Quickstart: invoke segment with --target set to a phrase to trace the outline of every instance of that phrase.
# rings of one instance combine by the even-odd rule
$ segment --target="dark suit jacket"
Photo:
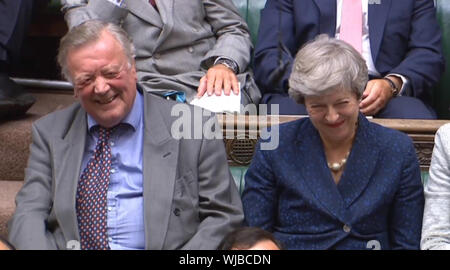
[[[143,187],[145,237],[146,249],[216,249],[223,237],[232,230],[240,226],[243,220],[242,206],[239,194],[228,167],[223,140],[201,138],[197,139],[175,139],[170,132],[175,120],[180,125],[180,120],[185,120],[184,128],[189,129],[188,124],[203,124],[197,120],[189,122],[193,116],[194,107],[169,101],[144,92]],[[33,124],[32,133],[33,137],[24,185],[16,197],[16,211],[9,225],[9,239],[17,249],[65,249],[71,240],[79,241],[79,235],[75,207],[76,188],[79,179],[87,132],[86,111],[77,103],[68,108],[51,114]],[[174,104],[179,104],[178,110],[173,110]],[[179,119],[180,108],[184,118]],[[201,109],[197,108],[197,113],[202,113]]]
[[[280,145],[276,150],[262,151],[258,149],[247,172],[243,200],[245,218],[248,225],[260,227],[272,232],[289,249],[364,249],[378,246],[383,249],[419,249],[424,201],[419,165],[412,142],[405,134],[368,122],[364,116],[360,115],[358,128],[354,143],[343,173],[340,182],[336,185],[327,166],[326,159],[319,134],[308,118],[300,119],[280,126]]]
[[[0,60],[10,63],[18,62],[22,45],[22,42],[27,32],[27,28],[31,20],[32,14],[33,0],[16,0],[14,1],[2,1],[0,8]]]
[[[441,40],[441,33],[437,22],[435,9],[431,0],[381,0],[379,4],[369,4],[368,11],[368,17],[369,33],[372,57],[377,70],[384,76],[390,73],[397,73],[405,76],[411,81],[405,95],[416,97],[429,104],[431,100],[431,89],[439,80],[444,68],[444,59],[442,55]],[[287,94],[289,77],[293,60],[300,47],[320,34],[327,34],[334,38],[336,29],[336,0],[268,0],[261,14],[261,20],[257,44],[255,50],[255,78],[261,90],[265,93],[273,92],[277,89]],[[288,65],[281,79],[273,85],[268,79],[278,65],[278,30],[282,31],[282,41],[289,51],[283,54],[283,62]],[[281,14],[281,26],[279,23]]]

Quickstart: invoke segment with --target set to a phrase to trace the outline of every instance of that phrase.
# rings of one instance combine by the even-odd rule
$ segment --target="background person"
[[[14,250],[14,247],[6,240],[1,237],[0,238],[0,250]]]
[[[272,234],[266,231],[256,227],[241,227],[228,234],[223,240],[219,246],[218,250],[282,250],[282,245],[279,241],[274,238]]]
[[[24,88],[10,79],[9,75],[12,65],[18,61],[22,43],[26,33],[26,30],[30,22],[32,13],[33,0],[3,0],[0,4],[0,120],[21,116],[34,104],[35,98],[30,94],[26,92]]]
[[[195,0],[185,1],[163,0],[130,0],[126,1],[102,0],[91,1],[83,0],[61,0],[68,26],[72,27],[90,19],[97,19],[116,23],[122,26],[130,36],[136,47],[136,63],[139,80],[145,91],[157,92],[162,95],[174,92],[185,92],[187,101],[191,101],[194,97],[213,94],[220,95],[223,88],[226,95],[232,91],[238,93],[238,82],[240,82],[242,93],[241,103],[245,105],[249,103],[258,104],[261,95],[248,69],[250,61],[252,45],[248,28],[231,0]]]
[[[378,243],[380,249],[419,249],[424,199],[419,165],[411,139],[403,133],[370,122],[359,111],[359,105],[367,80],[367,68],[364,60],[356,50],[345,42],[322,35],[301,49],[296,56],[290,80],[290,94],[295,101],[304,103],[309,116],[279,126],[279,146],[275,150],[263,151],[258,146],[245,178],[245,187],[242,197],[246,223],[250,226],[259,227],[270,232],[283,243],[286,249],[373,249],[373,243]]]
[[[383,118],[404,118],[435,119],[436,115],[432,106],[432,90],[441,77],[444,69],[444,60],[441,42],[441,33],[436,17],[436,10],[431,0],[404,0],[400,1],[388,0],[375,1],[363,0],[325,0],[321,1],[309,0],[298,1],[294,0],[268,0],[261,14],[261,20],[255,52],[254,70],[257,83],[264,95],[261,103],[280,104],[280,114],[306,114],[304,106],[298,105],[288,97],[288,81],[296,53],[303,45],[320,34],[324,34],[347,41],[361,53],[368,66],[369,81],[363,92],[360,107],[362,114]]]
[[[429,178],[425,187],[425,205],[423,221],[421,249],[450,249],[450,124],[446,124],[439,128],[435,136],[435,141],[429,173]]]

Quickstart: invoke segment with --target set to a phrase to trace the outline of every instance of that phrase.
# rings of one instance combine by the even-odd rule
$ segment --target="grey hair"
[[[70,50],[82,47],[92,42],[98,41],[104,31],[106,31],[112,35],[120,44],[128,60],[130,66],[134,63],[135,53],[135,48],[127,33],[120,27],[114,24],[97,20],[89,20],[71,29],[60,41],[59,49],[57,57],[58,64],[60,64],[62,76],[70,81],[71,79],[67,65],[67,57],[70,51]]]
[[[343,41],[328,37],[323,33],[301,48],[296,55],[289,80],[289,95],[298,103],[304,103],[304,98],[308,96],[320,96],[334,90],[349,90],[356,94],[358,100],[361,97],[368,80],[368,71],[366,63],[360,54],[350,45]]]

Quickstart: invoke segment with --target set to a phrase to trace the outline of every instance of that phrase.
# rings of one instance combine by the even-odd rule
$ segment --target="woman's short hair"
[[[134,63],[135,53],[135,48],[126,32],[120,27],[114,24],[97,20],[89,20],[71,29],[60,41],[59,49],[57,57],[58,64],[60,65],[62,76],[71,81],[70,75],[67,66],[67,57],[70,50],[82,47],[88,44],[99,40],[103,32],[106,31],[112,35],[119,43],[123,49],[126,56],[127,56],[130,66]]]
[[[260,228],[254,227],[242,227],[235,230],[230,233],[223,239],[218,248],[220,250],[244,249],[248,249],[250,248],[259,242],[267,240],[272,242],[280,249],[282,249],[282,245],[271,233],[264,230]]]
[[[304,103],[304,98],[308,96],[319,96],[331,91],[340,89],[345,90],[350,90],[355,93],[358,99],[361,97],[368,80],[368,71],[365,60],[352,46],[343,41],[331,38],[324,34],[322,34],[306,44],[300,49],[296,55],[289,80],[289,95],[298,103]]]

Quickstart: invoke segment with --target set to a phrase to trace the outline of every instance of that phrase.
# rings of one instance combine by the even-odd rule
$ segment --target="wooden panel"
[[[229,165],[232,166],[248,166],[251,161],[256,143],[261,129],[271,125],[283,123],[295,120],[306,116],[251,116],[227,114],[217,115],[218,120],[222,127]],[[450,123],[450,120],[421,120],[399,119],[370,119],[371,122],[377,123],[386,127],[398,130],[403,132],[410,136],[413,141],[420,164],[422,170],[428,170],[430,165],[431,158],[434,145],[434,136],[438,128],[444,124]]]

